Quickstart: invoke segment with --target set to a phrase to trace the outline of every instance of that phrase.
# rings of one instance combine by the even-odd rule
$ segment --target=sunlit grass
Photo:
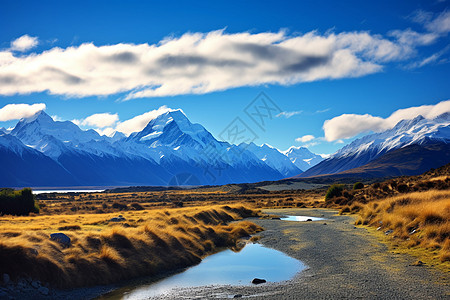
[[[375,226],[384,232],[392,230],[389,235],[402,242],[405,247],[419,247],[438,252],[438,257],[441,262],[446,262],[450,261],[450,191],[444,191],[430,190],[430,191],[410,193],[377,201],[371,202],[363,206],[357,224]]]
[[[247,221],[229,223],[230,221],[239,220],[245,217],[257,215],[257,211],[248,209],[240,205],[222,206],[192,207],[187,208],[134,211],[120,213],[126,220],[119,223],[110,222],[110,218],[117,217],[118,213],[108,214],[56,215],[48,216],[14,217],[8,216],[0,218],[0,274],[7,273],[13,278],[29,277],[61,287],[73,287],[109,283],[144,275],[153,275],[198,263],[205,256],[223,247],[234,247],[238,238],[263,230],[259,226]],[[71,247],[66,247],[49,239],[49,235],[54,232],[63,232],[71,238]]]

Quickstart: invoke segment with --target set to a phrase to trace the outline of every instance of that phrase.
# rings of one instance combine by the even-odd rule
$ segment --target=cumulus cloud
[[[46,109],[46,105],[43,103],[31,104],[33,105],[25,104],[9,104],[5,106],[0,109],[0,121],[7,121],[14,120],[31,117],[37,113],[41,111]]]
[[[446,100],[434,105],[425,105],[416,107],[412,107],[404,109],[400,109],[391,114],[388,118],[383,118],[366,114],[362,115],[354,114],[344,114],[324,122],[323,129],[325,133],[325,139],[328,141],[350,138],[362,133],[371,131],[378,132],[393,128],[399,121],[412,119],[420,115],[428,119],[432,119],[444,113],[450,112],[450,100]]]
[[[304,111],[284,111],[276,115],[276,117],[282,117],[289,118],[296,115],[300,114]]]
[[[36,37],[32,37],[28,35],[24,35],[11,42],[11,47],[9,48],[13,51],[25,52],[33,48],[38,45],[38,38]]]
[[[118,123],[115,129],[116,130],[125,134],[128,135],[134,132],[140,131],[145,128],[145,127],[150,121],[154,119],[158,116],[162,114],[170,111],[174,111],[174,109],[169,108],[166,106],[162,106],[157,109],[145,113],[137,116],[131,119]]]
[[[119,118],[118,114],[104,113],[97,113],[99,114],[94,114],[82,120],[74,120],[74,123],[78,123],[77,125],[89,126],[93,126],[99,128],[109,127],[114,125],[119,119]]]
[[[312,135],[305,135],[301,137],[295,139],[295,141],[304,143],[309,142],[315,139],[316,138]]]
[[[314,31],[301,35],[288,35],[285,31],[254,33],[245,32],[229,34],[221,30],[207,33],[187,33],[179,37],[167,38],[156,44],[120,44],[99,46],[89,43],[63,49],[56,47],[38,54],[16,55],[10,51],[0,52],[0,95],[22,94],[46,91],[53,94],[77,97],[109,95],[120,93],[126,93],[124,99],[192,94],[201,94],[244,86],[253,86],[265,84],[279,84],[284,85],[328,79],[357,77],[381,71],[385,63],[405,59],[414,53],[413,47],[367,32],[319,33]]]

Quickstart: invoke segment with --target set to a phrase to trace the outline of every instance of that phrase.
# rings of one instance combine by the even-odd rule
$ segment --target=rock
[[[389,234],[393,233],[393,230],[387,230],[386,232],[385,230],[385,235],[389,235]]]
[[[114,217],[109,220],[111,222],[121,222],[126,220],[125,218],[120,215],[118,217]]]
[[[310,222],[313,220],[308,218],[308,219],[305,221]]]
[[[327,225],[327,223],[323,223],[323,225]]]
[[[38,250],[33,248],[29,248],[31,249],[29,250],[31,254],[35,255],[36,257],[39,253]]]
[[[425,263],[419,260],[417,261],[410,266],[421,266],[425,265]]]
[[[70,237],[63,233],[53,233],[50,235],[50,239],[59,243],[66,247],[68,247],[71,245],[71,241]]]
[[[378,231],[382,229],[381,225],[380,228],[379,226],[376,230]]]
[[[48,295],[49,293],[49,289],[45,287],[41,287],[37,290],[43,295]]]
[[[266,283],[266,280],[264,279],[255,278],[252,280],[252,284],[259,284]]]
[[[4,275],[3,273],[3,282],[6,286],[10,281],[10,277],[9,275],[5,273]]]
[[[39,289],[41,286],[41,285],[40,281],[32,281],[31,284],[31,286],[35,288],[35,289]]]
[[[236,296],[235,294],[233,298],[242,298],[243,297],[242,294],[236,294]]]
[[[409,235],[413,235],[412,234],[416,233],[417,229],[412,230],[410,233],[409,231]]]
[[[281,220],[281,218],[277,217],[272,217],[272,220]]]

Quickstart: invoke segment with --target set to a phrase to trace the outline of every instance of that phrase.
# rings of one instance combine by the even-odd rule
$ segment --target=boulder
[[[41,285],[40,281],[33,281],[32,280],[31,285],[33,288],[38,289],[42,286]]]
[[[71,241],[70,237],[63,233],[53,233],[50,235],[50,239],[57,242],[66,247],[68,247],[71,245]]]
[[[48,295],[49,293],[49,289],[45,287],[41,287],[38,289],[39,293],[41,293],[43,295]]]
[[[111,222],[122,222],[126,220],[123,216],[119,215],[118,217],[114,217],[109,220]]]
[[[266,280],[265,279],[255,278],[252,280],[252,284],[259,284],[266,283]]]
[[[312,219],[309,218],[305,221],[309,222],[312,222]]]

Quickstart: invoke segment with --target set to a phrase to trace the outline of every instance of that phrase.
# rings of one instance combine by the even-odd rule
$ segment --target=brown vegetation
[[[240,205],[224,206],[193,207],[176,209],[127,211],[122,213],[124,220],[118,223],[109,221],[118,214],[95,214],[16,217],[0,217],[0,274],[7,273],[14,279],[28,277],[46,282],[58,287],[74,287],[98,284],[105,284],[144,275],[154,275],[195,264],[203,257],[223,247],[234,247],[237,239],[263,230],[258,226],[248,221],[226,224],[229,222],[251,216],[256,216],[258,212]],[[68,247],[49,239],[50,233],[61,231],[70,237],[72,244]]]
[[[371,202],[363,207],[360,213],[360,217],[356,223],[364,225],[375,226],[398,241],[403,241],[405,246],[409,248],[419,246],[431,250],[437,250],[441,262],[450,261],[450,191],[440,191],[432,190],[424,192],[416,192]]]

